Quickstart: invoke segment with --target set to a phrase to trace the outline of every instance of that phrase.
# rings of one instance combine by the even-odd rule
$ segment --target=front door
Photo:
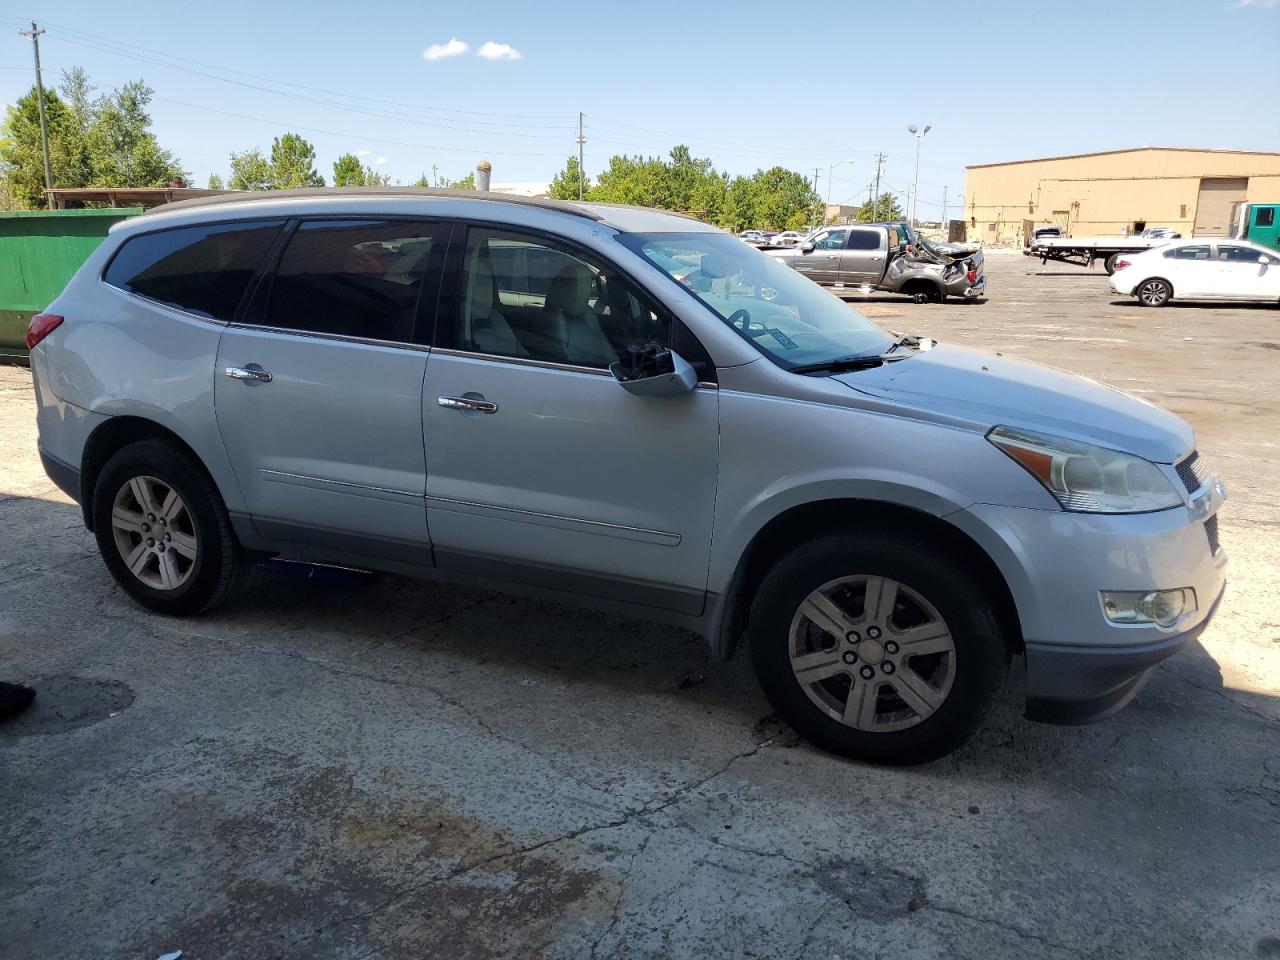
[[[256,529],[265,537],[360,554],[428,563],[430,556],[424,512],[425,457],[422,445],[421,392],[427,353],[415,332],[430,327],[448,227],[410,219],[302,220],[287,241],[277,266],[260,287],[242,323],[229,326],[220,340],[215,379],[215,404],[219,428]],[[425,319],[416,319],[422,291]]]
[[[846,247],[841,257],[839,280],[843,285],[854,286],[865,284],[876,285],[884,274],[888,252],[886,248],[888,231],[856,227],[850,229]]]
[[[1216,247],[1218,275],[1219,280],[1217,295],[1231,299],[1274,300],[1280,297],[1280,269],[1273,263],[1274,257],[1250,246],[1239,244],[1218,243]]]
[[[474,227],[455,256],[459,287],[440,317],[422,399],[427,459],[427,514],[439,567],[633,602],[693,614],[701,611],[705,593],[717,475],[718,395],[713,385],[673,397],[639,397],[624,391],[606,368],[633,344],[669,343],[674,331],[688,335],[613,268],[589,254],[549,237]],[[689,341],[680,353],[699,367],[696,342]],[[699,376],[715,376],[704,362]]]
[[[814,249],[808,253],[800,252],[788,262],[797,270],[815,282],[823,284],[833,284],[838,282],[839,262],[847,235],[846,228],[832,228],[821,230],[810,239]]]

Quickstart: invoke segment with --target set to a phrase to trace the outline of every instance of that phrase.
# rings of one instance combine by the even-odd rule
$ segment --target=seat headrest
[[[583,264],[575,260],[564,265],[550,284],[546,300],[547,308],[576,314],[589,311],[589,303],[594,291],[594,274]]]

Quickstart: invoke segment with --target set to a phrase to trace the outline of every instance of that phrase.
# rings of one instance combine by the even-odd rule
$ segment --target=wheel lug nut
[[[149,547],[155,547],[155,539],[148,537],[145,544]]]
[[[861,638],[860,634],[855,631],[851,631],[846,636],[847,641],[852,644],[856,644],[860,642]]]
[[[895,671],[894,664],[890,661],[884,661],[881,665],[882,671],[886,674],[891,674]]]
[[[155,522],[157,518],[154,514],[148,512],[147,517],[148,521]]]
[[[158,546],[158,551],[162,553],[165,552],[166,548],[164,543],[160,543]]]
[[[896,654],[899,650],[899,645],[894,641],[888,641],[885,645],[885,650],[890,654]]]
[[[868,665],[862,667],[860,673],[864,679],[871,679],[874,675],[874,669]]]
[[[172,538],[170,533],[166,532],[164,535],[164,540],[167,541],[171,541]]]
[[[151,528],[150,524],[144,522],[141,526],[142,532],[150,532]]]
[[[853,651],[849,651],[843,654],[843,659],[846,664],[854,664],[857,660],[857,656]]]
[[[874,626],[868,628],[867,633],[868,637],[872,639],[876,639],[880,637],[881,633],[880,629]]]

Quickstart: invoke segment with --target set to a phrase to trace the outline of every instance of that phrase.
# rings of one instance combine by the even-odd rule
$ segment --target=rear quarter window
[[[263,262],[282,225],[282,221],[244,221],[175,228],[134,236],[125,241],[112,259],[104,275],[105,282],[120,289],[181,310],[220,321],[230,321],[254,273]]]

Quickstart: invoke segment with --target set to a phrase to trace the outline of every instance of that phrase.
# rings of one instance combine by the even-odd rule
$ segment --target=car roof
[[[214,196],[189,199],[161,205],[132,220],[134,224],[167,215],[226,208],[230,212],[260,215],[269,212],[273,216],[299,215],[333,208],[334,202],[359,198],[380,200],[379,211],[385,210],[385,201],[402,198],[408,201],[450,201],[449,215],[457,215],[459,200],[466,206],[483,207],[485,217],[491,217],[503,206],[541,209],[561,215],[588,219],[607,225],[621,232],[721,232],[718,228],[684,214],[619,204],[566,201],[490,192],[409,187],[357,187],[353,188],[311,188],[284,190],[230,192]]]

